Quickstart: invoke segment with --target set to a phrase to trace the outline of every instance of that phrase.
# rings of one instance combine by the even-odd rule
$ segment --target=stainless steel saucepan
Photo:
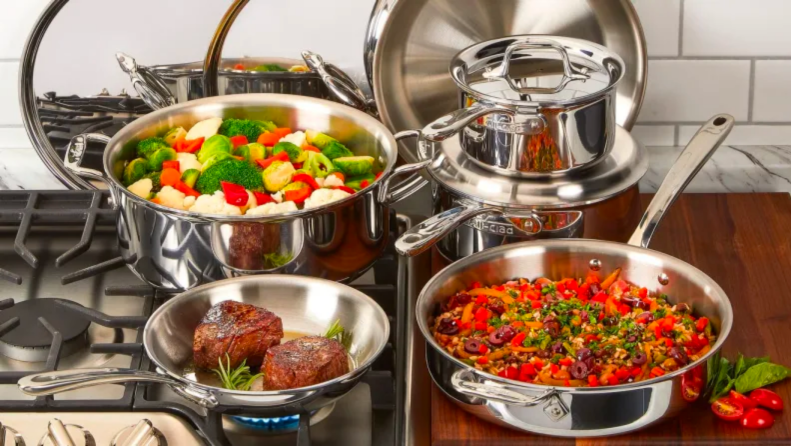
[[[707,359],[721,348],[732,328],[733,316],[729,299],[717,283],[695,267],[669,255],[647,249],[650,239],[665,212],[730,131],[734,120],[729,115],[720,115],[705,124],[674,165],[649,206],[638,227],[627,244],[586,239],[544,240],[514,244],[486,250],[454,263],[433,277],[422,290],[416,305],[416,315],[420,329],[429,345],[427,357],[431,375],[437,385],[459,406],[483,419],[516,429],[555,436],[584,437],[615,435],[639,429],[673,416],[687,405],[682,393],[683,376],[695,368],[705,368]],[[487,284],[495,284],[518,278],[557,277],[583,277],[591,270],[609,271],[622,267],[621,278],[645,286],[652,292],[667,294],[671,302],[691,303],[696,314],[708,317],[715,328],[718,338],[709,352],[687,366],[657,378],[617,386],[572,388],[529,384],[484,373],[452,356],[435,341],[430,329],[438,305],[474,281]]]
[[[19,381],[19,388],[28,395],[49,395],[76,389],[104,384],[121,384],[132,381],[164,383],[185,398],[206,408],[232,414],[254,414],[271,417],[310,413],[334,402],[355,386],[381,352],[389,339],[389,322],[382,308],[368,296],[348,286],[317,278],[272,275],[230,279],[205,285],[181,294],[163,304],[149,319],[143,331],[143,342],[147,355],[157,367],[156,372],[107,368],[66,370],[29,375]],[[193,343],[194,331],[211,306],[225,300],[233,300],[266,308],[282,318],[284,331],[310,335],[321,335],[336,319],[353,334],[349,354],[355,366],[349,373],[329,381],[307,387],[277,391],[237,391],[202,384],[187,377],[193,357]]]

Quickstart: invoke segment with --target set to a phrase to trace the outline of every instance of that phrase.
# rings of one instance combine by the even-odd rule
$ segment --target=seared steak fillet
[[[262,369],[264,376],[264,390],[279,390],[303,387],[324,382],[345,374],[349,371],[349,366],[347,353],[342,345],[338,341],[319,336],[307,336],[292,340],[280,345],[272,347],[267,351]]]
[[[213,369],[218,367],[218,358],[226,364],[226,353],[230,356],[231,368],[236,367],[246,359],[246,365],[253,367],[260,366],[268,349],[279,343],[284,334],[281,319],[270,311],[251,305],[228,300],[215,305],[208,311],[195,331],[193,348],[195,365],[200,368]]]

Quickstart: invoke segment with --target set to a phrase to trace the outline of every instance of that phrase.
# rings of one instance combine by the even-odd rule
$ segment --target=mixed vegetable
[[[122,182],[134,194],[165,206],[195,212],[229,215],[267,215],[320,206],[349,196],[373,183],[382,174],[377,172],[375,158],[368,156],[357,156],[343,144],[330,136],[314,130],[298,131],[277,127],[273,122],[238,119],[211,118],[194,124],[189,130],[179,127],[173,128],[160,137],[147,138],[137,144],[137,158],[127,162],[123,171]]]
[[[239,70],[259,72],[305,72],[310,71],[308,67],[304,65],[294,65],[287,69],[277,64],[266,64],[258,65],[251,67],[247,67],[243,64],[237,64],[233,66],[233,70]]]
[[[609,386],[655,378],[676,370],[698,359],[708,352],[717,338],[707,317],[695,317],[690,306],[684,303],[671,304],[666,295],[650,295],[648,290],[619,279],[620,269],[602,280],[593,272],[584,281],[568,278],[557,282],[542,277],[532,282],[521,279],[494,286],[473,283],[470,288],[451,297],[431,327],[436,341],[451,354],[477,369],[503,377],[530,383],[560,386]],[[690,375],[687,381],[699,384],[697,392],[701,391],[702,376]]]

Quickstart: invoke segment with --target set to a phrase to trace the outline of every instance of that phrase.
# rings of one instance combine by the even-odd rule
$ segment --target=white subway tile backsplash
[[[633,136],[645,146],[670,146],[674,145],[675,126],[671,125],[637,125],[632,128],[631,133]]]
[[[647,43],[649,56],[677,56],[679,52],[680,0],[634,0],[634,5],[639,15]]]
[[[792,142],[792,127],[788,125],[735,125],[735,126],[723,144],[730,145],[790,145]],[[680,126],[678,145],[686,145],[693,136],[698,130],[699,126]]]
[[[24,44],[34,24],[40,13],[51,0],[5,0],[0,2],[0,59],[20,59]]]
[[[649,61],[647,90],[638,122],[666,122],[703,121],[718,113],[729,113],[739,121],[747,119],[750,69],[750,61],[696,60],[657,60]]]
[[[30,148],[32,146],[25,130],[23,126],[17,126],[13,127],[0,127],[0,149],[11,148]]]
[[[684,4],[683,33],[683,56],[790,56],[790,17],[792,9],[790,0],[686,0]]]
[[[18,100],[18,74],[19,62],[6,62],[0,61],[0,126],[17,125],[22,124]]]
[[[755,62],[753,121],[770,122],[789,122],[791,117],[792,97],[792,88],[790,88],[790,80],[792,76],[790,60],[778,61],[760,60]]]

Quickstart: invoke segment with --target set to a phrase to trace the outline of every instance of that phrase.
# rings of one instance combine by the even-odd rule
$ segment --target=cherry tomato
[[[767,411],[760,408],[753,408],[748,411],[740,421],[740,424],[744,427],[752,429],[766,429],[771,427],[774,423],[774,417]]]
[[[701,392],[701,384],[689,378],[687,378],[687,374],[682,376],[682,395],[684,400],[690,402],[696,401],[699,397]]]
[[[742,405],[727,398],[720,398],[712,404],[711,409],[718,417],[726,421],[735,421],[740,419],[744,413],[744,409]]]
[[[755,401],[758,405],[777,411],[783,410],[783,402],[778,394],[766,389],[757,389],[750,392],[748,399]]]
[[[758,403],[752,399],[749,398],[733,390],[731,390],[728,397],[729,399],[742,405],[744,409],[749,409],[757,407]]]

